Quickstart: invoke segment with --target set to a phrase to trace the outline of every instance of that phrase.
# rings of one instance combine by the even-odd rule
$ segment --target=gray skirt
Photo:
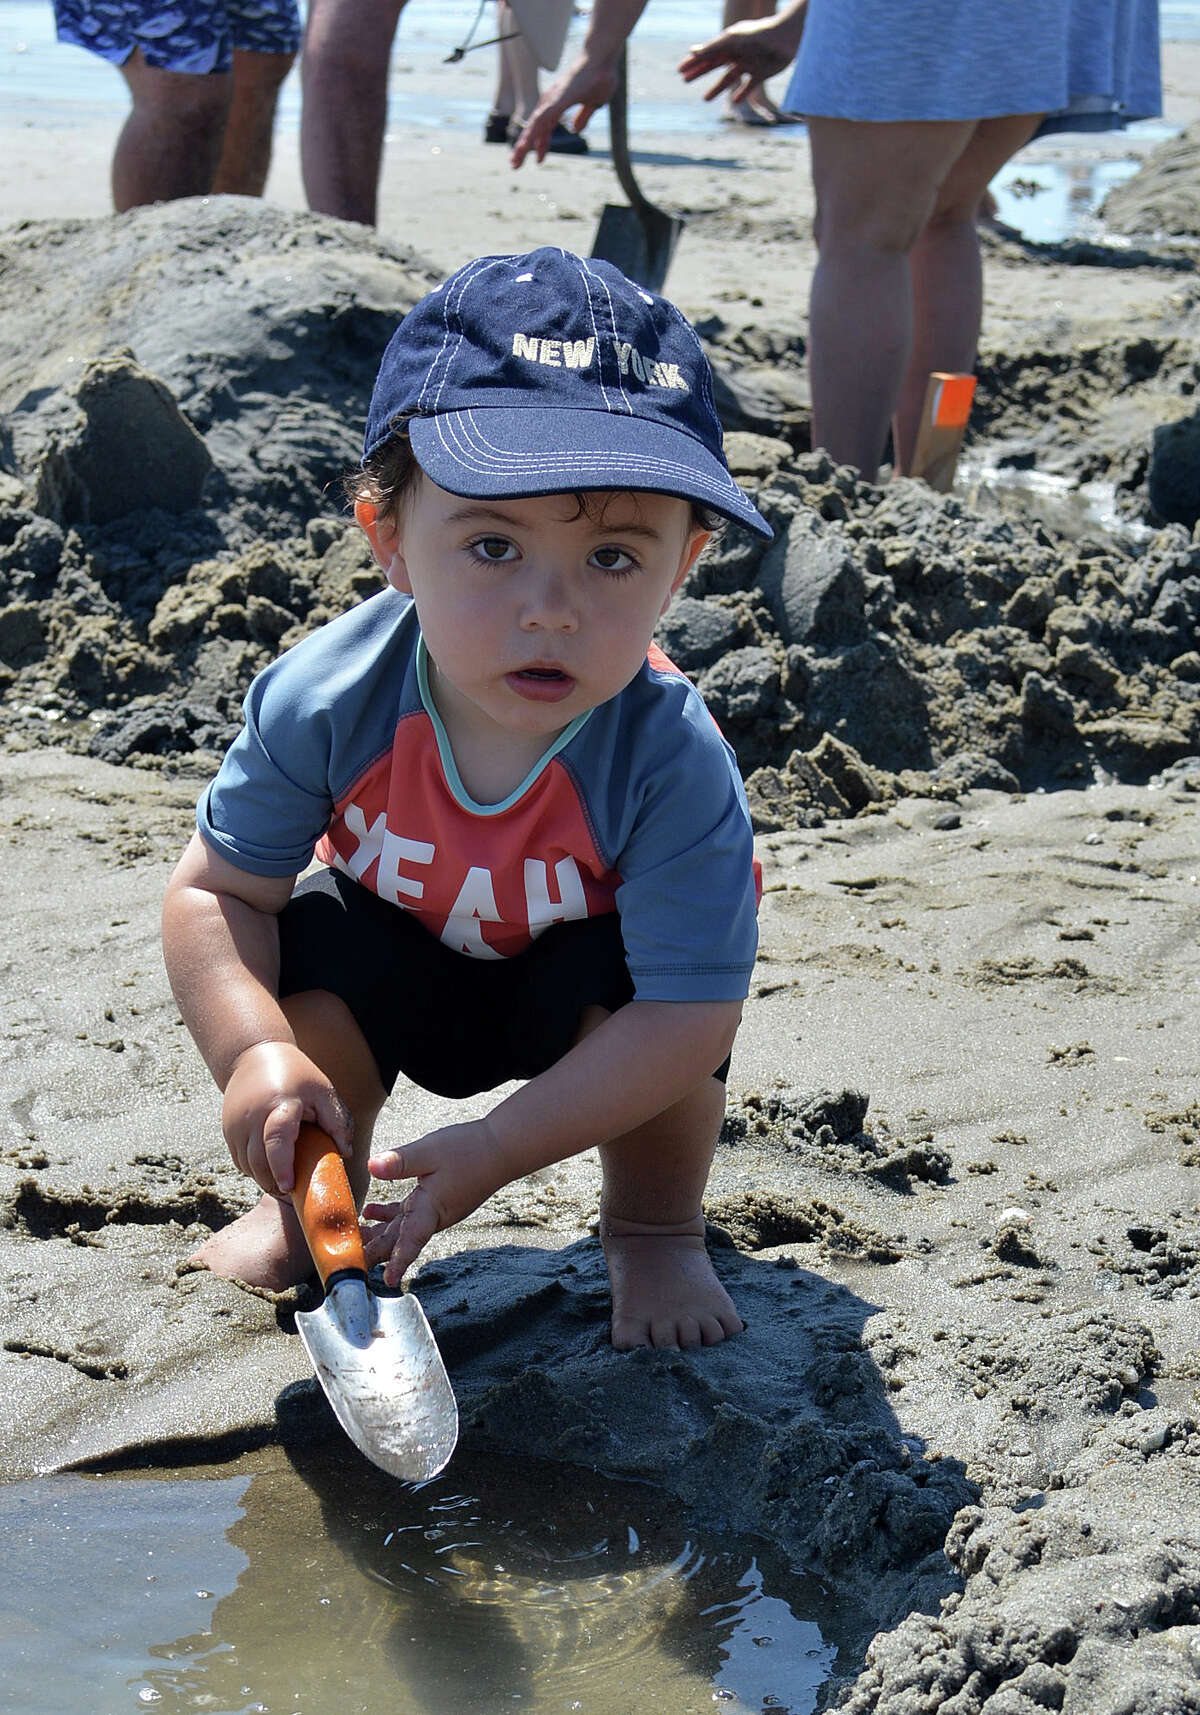
[[[851,0],[809,0],[805,31],[786,98],[787,108],[806,115],[881,122],[912,120],[963,120],[1018,114],[1089,115],[1091,125],[1115,125],[1161,112],[1158,0]]]

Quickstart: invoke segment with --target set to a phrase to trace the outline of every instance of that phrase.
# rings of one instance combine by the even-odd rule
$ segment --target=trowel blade
[[[349,1278],[335,1282],[320,1307],[296,1314],[296,1325],[319,1380],[343,1429],[370,1461],[406,1481],[426,1480],[441,1471],[452,1456],[458,1435],[457,1402],[425,1313],[412,1292],[393,1297],[373,1294],[361,1279]]]

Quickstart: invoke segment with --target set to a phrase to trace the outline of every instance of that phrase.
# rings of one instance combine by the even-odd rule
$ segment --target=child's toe
[[[619,1315],[613,1317],[611,1325],[611,1343],[616,1351],[628,1351],[653,1344],[649,1327],[643,1319],[630,1316]]]

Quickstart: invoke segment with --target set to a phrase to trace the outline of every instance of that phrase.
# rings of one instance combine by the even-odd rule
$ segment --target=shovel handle
[[[366,1264],[356,1207],[343,1160],[331,1138],[316,1125],[302,1123],[295,1147],[292,1201],[323,1284],[334,1274],[351,1269],[366,1275]]]
[[[619,182],[632,208],[638,213],[650,207],[634,176],[628,145],[628,50],[623,46],[618,64],[616,86],[609,103],[610,143],[614,169]]]

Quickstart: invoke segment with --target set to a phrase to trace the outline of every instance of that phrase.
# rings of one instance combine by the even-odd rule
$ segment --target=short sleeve
[[[271,878],[297,875],[307,867],[339,801],[365,769],[390,749],[400,709],[416,694],[412,658],[417,632],[412,600],[390,590],[369,599],[303,640],[254,678],[243,705],[245,723],[197,808],[197,823],[202,837],[234,866]]]
[[[301,873],[311,861],[315,845],[330,821],[333,801],[329,786],[328,722],[310,713],[303,719],[289,682],[296,676],[285,669],[292,664],[286,656],[254,679],[243,705],[245,723],[197,808],[197,823],[204,840],[236,867],[265,877],[284,877]]]
[[[751,821],[735,758],[699,697],[690,689],[672,733],[660,744],[651,768],[637,779],[637,815],[616,864],[623,881],[615,896],[629,968],[638,1000],[722,1001],[746,998],[757,951],[757,894]]]

